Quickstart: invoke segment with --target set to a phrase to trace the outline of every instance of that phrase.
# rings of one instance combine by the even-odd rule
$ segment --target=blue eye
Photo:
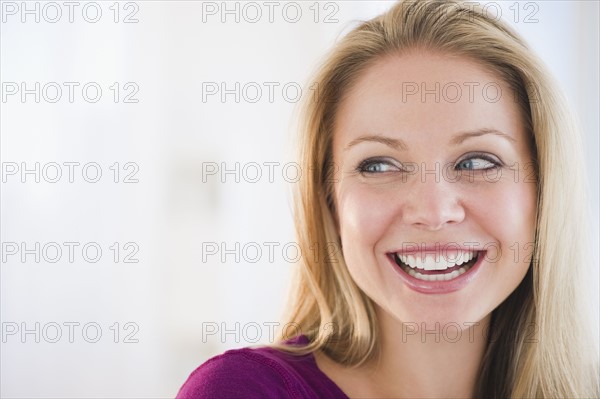
[[[373,158],[362,161],[357,168],[357,171],[364,174],[376,174],[397,171],[401,171],[401,167],[397,165],[394,161],[386,159],[378,158]]]
[[[482,170],[491,169],[500,166],[498,162],[486,156],[478,155],[473,157],[463,160],[458,163],[456,167],[457,169],[476,170]]]

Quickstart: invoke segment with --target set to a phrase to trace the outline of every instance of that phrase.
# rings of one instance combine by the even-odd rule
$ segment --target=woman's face
[[[333,157],[335,166],[334,193],[344,258],[355,282],[375,303],[377,307],[401,322],[432,323],[457,323],[462,329],[481,320],[502,302],[522,281],[530,263],[534,240],[536,205],[536,189],[532,151],[515,96],[499,78],[474,62],[464,58],[425,52],[415,52],[381,59],[362,73],[339,107],[334,126]]]

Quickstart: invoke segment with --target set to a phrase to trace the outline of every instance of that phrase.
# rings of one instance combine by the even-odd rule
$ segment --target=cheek
[[[343,256],[350,275],[359,288],[371,298],[377,298],[381,293],[386,283],[385,272],[377,258],[377,245],[386,234],[388,227],[394,223],[394,207],[395,201],[391,200],[389,194],[370,186],[362,185],[353,181],[352,183],[343,185],[337,193],[338,218],[339,222]]]
[[[468,208],[472,217],[489,232],[491,237],[500,242],[502,254],[508,253],[516,248],[531,248],[535,237],[536,195],[536,184],[530,183],[498,182],[481,190],[475,195],[468,196]]]
[[[393,211],[390,199],[372,188],[358,183],[343,186],[336,192],[337,198],[339,225],[340,223],[340,231],[343,247],[347,249],[354,248],[362,248],[361,253],[366,252],[372,254],[376,243],[384,234],[386,228],[392,220]]]

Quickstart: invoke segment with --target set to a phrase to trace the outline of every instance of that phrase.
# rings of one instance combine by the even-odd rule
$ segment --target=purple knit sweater
[[[246,348],[227,351],[221,355],[211,358],[193,372],[181,388],[177,396],[178,399],[215,398],[315,398],[347,398],[343,391],[319,369],[312,354],[301,356],[293,355],[268,347]],[[292,345],[303,345],[308,343],[306,336],[300,336],[288,341]]]

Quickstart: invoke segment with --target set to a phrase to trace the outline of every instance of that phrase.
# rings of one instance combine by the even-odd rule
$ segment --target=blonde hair
[[[564,102],[542,65],[519,36],[503,23],[488,17],[481,8],[457,2],[425,0],[399,2],[384,14],[361,24],[345,36],[332,51],[317,74],[318,92],[303,105],[300,161],[304,175],[298,187],[295,209],[297,239],[303,254],[314,253],[316,244],[318,256],[305,256],[296,278],[287,320],[298,328],[282,332],[282,343],[275,346],[286,348],[283,342],[299,330],[309,338],[309,344],[302,347],[286,347],[290,352],[303,353],[321,350],[338,363],[348,366],[357,366],[376,356],[379,352],[377,322],[372,302],[353,281],[345,265],[336,228],[336,214],[332,193],[332,182],[336,171],[332,161],[332,133],[337,107],[362,72],[386,55],[393,55],[416,49],[439,51],[464,56],[491,70],[510,86],[521,109],[526,127],[531,134],[536,162],[538,195],[534,257],[526,277],[510,296],[492,314],[491,328],[495,339],[489,339],[478,379],[477,396],[488,398],[525,397],[564,398],[599,396],[597,361],[580,302],[580,278],[589,265],[586,235],[585,193],[581,145],[578,130],[570,117]]]

